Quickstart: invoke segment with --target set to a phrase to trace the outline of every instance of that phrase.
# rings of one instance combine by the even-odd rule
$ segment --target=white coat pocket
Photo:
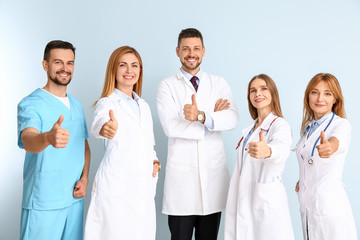
[[[284,190],[283,185],[279,182],[272,182],[270,183],[256,183],[255,186],[254,194],[253,199],[254,209],[256,210],[273,209],[277,209],[282,208],[283,204],[284,204],[282,199],[284,199]]]
[[[322,191],[320,191],[316,199],[316,202],[320,212],[323,215],[328,215],[341,216],[345,214],[348,201],[344,188],[342,184],[334,184],[330,187],[332,188],[325,189]]]

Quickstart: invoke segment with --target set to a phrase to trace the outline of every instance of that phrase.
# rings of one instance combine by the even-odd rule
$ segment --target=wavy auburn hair
[[[139,62],[140,66],[140,72],[138,81],[134,84],[133,89],[134,92],[139,96],[141,96],[142,90],[143,71],[143,67],[142,60],[139,53],[134,48],[127,46],[124,46],[117,48],[111,55],[108,62],[106,71],[104,84],[101,96],[99,97],[101,98],[109,96],[114,90],[116,87],[117,82],[115,77],[116,77],[117,70],[119,65],[120,58],[124,55],[129,53],[134,54],[137,58]],[[95,105],[99,99],[93,104]]]
[[[250,100],[250,87],[252,82],[256,79],[260,79],[264,81],[265,81],[266,85],[268,88],[271,94],[272,101],[271,102],[271,107],[272,111],[276,116],[283,117],[281,109],[279,96],[277,88],[275,82],[268,75],[264,74],[261,74],[254,76],[250,81],[248,85],[247,97],[248,101],[248,106],[251,117],[255,120],[257,117],[258,119],[258,114],[257,110],[252,104]]]
[[[327,83],[336,100],[331,110],[337,115],[342,118],[346,118],[346,115],[344,105],[344,99],[342,93],[341,87],[336,77],[329,73],[318,73],[309,82],[305,91],[304,98],[303,116],[301,128],[301,134],[305,130],[305,126],[314,118],[314,111],[310,108],[309,101],[309,95],[312,90],[316,87],[319,82],[323,81]]]

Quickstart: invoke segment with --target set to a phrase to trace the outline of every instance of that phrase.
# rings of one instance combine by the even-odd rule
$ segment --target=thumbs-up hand
[[[191,122],[197,121],[199,112],[196,101],[195,96],[195,94],[193,94],[192,97],[192,104],[185,104],[183,110],[184,115],[186,120],[193,121]]]
[[[68,130],[64,129],[61,128],[61,125],[64,119],[64,116],[62,115],[61,114],[57,122],[56,121],[52,128],[48,133],[47,136],[47,140],[53,147],[58,148],[65,148],[68,142],[70,137],[70,133]]]
[[[100,133],[100,135],[104,137],[109,139],[113,139],[117,131],[118,127],[118,123],[115,117],[113,110],[110,110],[109,112],[110,120],[103,125],[99,133]]]
[[[263,130],[261,130],[259,134],[259,142],[250,142],[249,145],[249,152],[251,157],[259,159],[266,158],[271,156],[271,149],[266,143],[263,134]]]
[[[320,144],[317,146],[316,147],[318,151],[320,157],[323,158],[329,158],[332,154],[334,152],[332,146],[332,145],[325,137],[325,133],[323,130],[320,135]]]

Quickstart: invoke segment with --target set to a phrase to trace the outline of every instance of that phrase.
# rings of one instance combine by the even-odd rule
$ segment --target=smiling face
[[[55,48],[57,49],[52,49],[50,52],[49,60],[43,60],[43,67],[44,69],[47,73],[48,79],[55,83],[56,85],[67,86],[70,82],[71,81],[74,69],[74,59],[75,57],[73,51],[70,49],[59,49]]]
[[[177,56],[179,57],[182,64],[182,67],[184,70],[192,75],[194,75],[199,71],[201,62],[202,62],[202,58],[205,54],[205,48],[202,43],[201,39],[199,38],[193,37],[195,38],[183,38],[180,43],[180,45],[176,49]]]
[[[309,100],[309,105],[314,114],[315,121],[320,119],[327,114],[331,112],[332,112],[333,105],[335,104],[336,100],[332,91],[331,91],[328,83],[324,81],[320,81],[310,92],[308,96]]]
[[[268,87],[265,81],[261,79],[257,78],[251,82],[249,90],[249,98],[251,102],[252,105],[256,108],[258,112],[261,111],[271,112],[272,110],[271,104],[272,102],[272,97]]]
[[[135,84],[139,80],[140,70],[140,65],[139,61],[136,56],[132,53],[126,53],[119,59],[119,63],[116,74],[116,88],[125,93],[131,96],[132,91]]]

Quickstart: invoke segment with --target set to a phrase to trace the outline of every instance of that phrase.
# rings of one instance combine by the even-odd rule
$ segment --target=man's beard
[[[62,82],[55,76],[53,79],[49,74],[48,76],[50,80],[51,80],[56,84],[62,86],[66,86],[71,82],[72,78],[69,79],[68,82]]]
[[[181,62],[183,66],[184,67],[189,70],[194,70],[198,68],[202,62],[198,62],[194,67],[188,65],[184,62]]]

